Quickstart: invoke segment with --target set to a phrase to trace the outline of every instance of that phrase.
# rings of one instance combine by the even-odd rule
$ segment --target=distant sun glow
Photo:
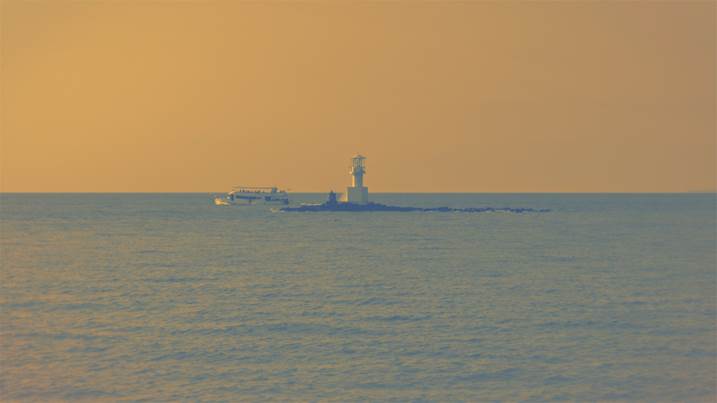
[[[361,2],[116,1],[8,0],[0,1],[0,94],[0,191],[110,192],[227,191],[235,184],[285,187],[297,191],[327,191],[348,186],[350,158],[359,152],[367,157],[366,185],[374,192],[649,192],[714,191],[716,187],[717,4],[712,2]]]

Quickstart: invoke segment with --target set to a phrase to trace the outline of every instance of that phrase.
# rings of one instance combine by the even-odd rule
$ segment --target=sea
[[[525,213],[355,212],[284,213],[257,206],[214,206],[211,194],[0,194],[0,401],[459,401],[715,401],[717,397],[717,197],[713,194],[371,194],[373,201],[393,205],[429,207],[507,207],[551,210]],[[292,203],[324,201],[324,194],[293,194]]]

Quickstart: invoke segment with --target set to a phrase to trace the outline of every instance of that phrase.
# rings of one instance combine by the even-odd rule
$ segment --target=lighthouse
[[[352,165],[349,173],[352,175],[352,186],[347,188],[346,201],[350,203],[361,204],[368,204],[368,188],[363,185],[363,177],[365,173],[365,164],[364,162],[366,158],[360,155],[357,155],[352,158]]]

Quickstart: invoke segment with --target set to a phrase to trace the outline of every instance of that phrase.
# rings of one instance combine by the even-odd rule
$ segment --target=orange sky
[[[209,1],[37,1],[1,0],[1,39],[0,190],[8,192],[33,191],[227,191],[233,184],[282,186],[298,191],[323,191],[347,186],[349,158],[358,152],[368,156],[366,182],[371,191],[563,192],[716,190],[716,12],[716,2],[458,2],[326,3]]]

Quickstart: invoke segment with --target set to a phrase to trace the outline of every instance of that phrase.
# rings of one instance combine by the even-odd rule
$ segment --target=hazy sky
[[[366,182],[371,191],[463,191],[468,192],[535,191],[679,191],[716,189],[716,28],[717,2],[631,2],[357,2],[119,1],[1,0],[1,191],[227,191],[233,184],[285,186],[299,192],[340,189],[349,184],[348,159],[358,152],[368,156]]]

